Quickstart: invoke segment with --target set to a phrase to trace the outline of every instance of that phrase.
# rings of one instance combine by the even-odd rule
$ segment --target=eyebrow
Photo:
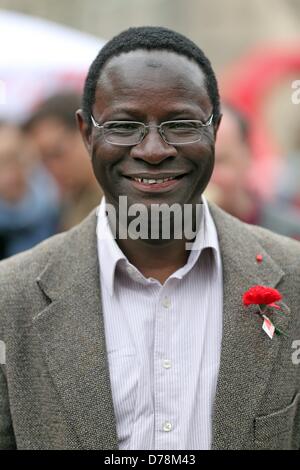
[[[209,116],[205,115],[208,114],[201,109],[202,108],[186,105],[181,106],[177,106],[167,111],[163,118],[164,121],[175,119],[176,117],[183,116],[188,119],[197,119],[202,120],[207,118],[211,115],[212,111],[209,114]],[[110,116],[116,116],[120,118],[118,119],[123,119],[129,116],[135,119],[142,120],[145,118],[145,113],[133,107],[129,106],[125,106],[111,109]]]
[[[116,116],[114,115],[121,116],[130,116],[136,118],[136,117],[141,118],[143,118],[144,114],[144,113],[134,108],[118,107],[119,108],[111,109],[109,113],[112,116]]]

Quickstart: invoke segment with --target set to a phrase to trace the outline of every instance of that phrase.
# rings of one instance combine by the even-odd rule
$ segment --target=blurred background
[[[95,0],[0,0],[0,259],[28,248],[50,235],[69,228],[80,222],[101,199],[101,193],[92,174],[90,162],[77,131],[74,113],[80,105],[80,97],[88,66],[106,41],[129,26],[158,25],[169,27],[187,35],[199,45],[210,59],[219,81],[224,115],[217,141],[215,172],[205,195],[230,213],[249,223],[256,223],[288,236],[300,239],[300,0],[224,0]]]

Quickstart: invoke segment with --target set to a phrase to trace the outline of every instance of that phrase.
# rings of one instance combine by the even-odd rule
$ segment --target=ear
[[[83,141],[88,152],[91,157],[92,146],[91,143],[92,143],[92,139],[91,130],[88,124],[84,118],[83,111],[80,109],[76,111],[76,116],[77,124],[81,134]]]
[[[216,138],[219,127],[223,116],[221,113],[218,118],[218,119],[214,125],[214,129],[215,137]]]

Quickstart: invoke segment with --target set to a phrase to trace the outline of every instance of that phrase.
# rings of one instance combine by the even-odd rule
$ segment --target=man
[[[215,165],[211,180],[206,194],[209,199],[214,201],[217,205],[230,214],[247,223],[258,223],[260,210],[258,198],[250,188],[249,179],[252,163],[251,149],[249,144],[248,127],[247,120],[243,114],[233,107],[229,105],[223,105],[222,110],[222,122],[219,128],[215,151]]]
[[[182,35],[163,28],[144,27],[129,29],[107,43],[91,66],[85,85],[82,110],[77,113],[80,130],[92,160],[93,169],[105,195],[97,215],[94,211],[80,226],[47,241],[34,250],[2,263],[0,291],[1,337],[6,346],[6,360],[1,373],[1,415],[0,440],[2,448],[51,449],[254,449],[300,448],[299,415],[299,367],[292,347],[300,334],[299,317],[300,243],[243,224],[201,198],[213,170],[215,138],[220,121],[218,88],[210,63],[198,47]],[[272,314],[272,321],[285,334],[271,338],[262,330],[263,320],[255,308],[246,309],[242,303],[242,294],[255,284],[278,288],[283,297],[282,310]],[[170,215],[170,237],[164,238],[161,217],[158,224],[151,211],[155,204],[192,208],[193,221],[197,228],[196,237],[178,237],[181,221]],[[144,212],[143,222],[151,225],[141,237],[137,233],[145,227],[134,227],[133,208]],[[121,207],[122,196],[127,200],[128,212]]]
[[[26,138],[19,128],[7,123],[0,123],[0,260],[30,248],[45,239],[56,233],[59,213],[58,194],[56,186],[44,167],[36,162],[31,148]]]
[[[300,128],[298,124],[298,130],[296,126],[295,136],[292,140],[292,150],[287,155],[283,155],[279,176],[273,188],[274,194],[273,198],[265,203],[262,209],[262,222],[264,227],[283,235],[300,240],[300,153]]]
[[[62,209],[60,229],[65,230],[70,228],[82,221],[99,203],[102,193],[95,178],[76,123],[75,112],[80,105],[80,96],[73,92],[62,92],[50,97],[40,104],[38,108],[28,121],[24,127],[40,154],[44,164],[57,182],[61,195]]]

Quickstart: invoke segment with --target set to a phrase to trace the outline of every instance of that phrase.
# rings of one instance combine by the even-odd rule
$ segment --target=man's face
[[[223,116],[216,143],[215,160],[215,166],[210,185],[208,188],[216,203],[226,210],[231,213],[236,214],[236,208],[239,204],[239,200],[241,192],[247,191],[248,186],[248,180],[251,164],[250,150],[242,135],[238,124],[235,117],[225,109]]]
[[[128,197],[128,204],[141,203],[146,205],[166,203],[170,205],[177,203],[181,204],[198,202],[210,178],[214,163],[214,151],[215,129],[211,126],[204,129],[202,141],[184,145],[172,145],[165,142],[156,129],[151,129],[142,142],[135,146],[125,147],[110,144],[104,140],[101,130],[93,129],[89,136],[87,126],[79,116],[79,124],[92,157],[94,172],[103,190],[108,201],[117,206],[120,195]],[[104,68],[97,86],[93,114],[96,121],[101,124],[110,121],[137,121],[152,125],[158,125],[164,121],[183,120],[199,120],[206,122],[212,113],[212,104],[208,96],[203,73],[197,64],[180,55],[165,51],[150,51],[137,50],[111,59]],[[149,184],[139,183],[135,178],[160,179],[175,175],[174,180],[161,184]]]

